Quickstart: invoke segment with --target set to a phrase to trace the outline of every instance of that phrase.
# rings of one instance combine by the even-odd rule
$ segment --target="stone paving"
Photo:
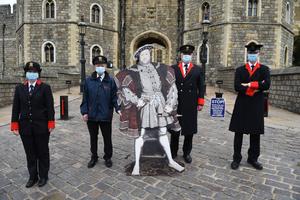
[[[228,129],[230,115],[226,116],[224,120],[210,118],[208,112],[208,105],[199,115],[199,132],[194,138],[194,144],[192,154],[193,160],[192,164],[186,164],[186,170],[182,173],[176,173],[171,176],[140,176],[136,177],[126,176],[124,167],[133,161],[133,140],[122,135],[117,130],[118,120],[114,118],[113,127],[113,142],[114,146],[113,167],[108,170],[101,159],[93,169],[86,168],[90,157],[89,152],[89,137],[86,125],[81,121],[79,107],[81,100],[77,99],[69,103],[71,120],[65,121],[57,120],[57,127],[51,136],[50,143],[51,164],[48,184],[43,188],[34,187],[26,190],[25,185],[28,177],[24,151],[20,138],[10,133],[7,125],[0,128],[0,200],[13,199],[17,200],[32,199],[82,199],[86,200],[93,199],[107,200],[112,199],[130,200],[135,199],[168,199],[172,200],[191,199],[196,200],[217,199],[221,200],[232,199],[236,200],[251,199],[285,200],[292,199],[300,199],[300,130],[278,129],[266,127],[265,135],[262,136],[260,161],[264,164],[264,169],[260,171],[255,170],[246,163],[248,143],[248,137],[244,137],[243,153],[244,157],[238,170],[234,171],[230,169],[230,163],[232,159],[232,152],[233,134]],[[100,137],[99,144],[99,155],[102,154],[103,143]],[[181,150],[177,161],[183,162]]]

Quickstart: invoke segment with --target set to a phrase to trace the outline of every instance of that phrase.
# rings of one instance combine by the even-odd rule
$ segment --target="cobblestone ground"
[[[247,157],[248,137],[244,137],[243,153],[244,157],[240,167],[236,172],[230,169],[232,153],[233,134],[228,131],[228,127],[230,116],[226,116],[225,120],[216,120],[209,117],[207,108],[199,114],[199,134],[194,137],[194,144],[192,153],[193,163],[186,165],[186,169],[183,173],[179,173],[172,176],[138,177],[126,176],[124,166],[133,161],[133,141],[117,132],[117,120],[114,120],[113,131],[113,142],[114,146],[113,165],[111,169],[106,168],[101,160],[93,169],[86,168],[89,160],[89,138],[86,126],[81,120],[79,112],[80,99],[70,102],[70,114],[73,118],[68,121],[57,120],[57,127],[50,138],[51,164],[48,184],[43,188],[34,187],[26,190],[25,185],[28,177],[24,152],[20,138],[13,135],[8,131],[9,126],[0,127],[0,200],[15,199],[19,200],[30,199],[138,199],[205,199],[233,199],[237,200],[246,199],[300,199],[300,132],[294,132],[286,130],[267,128],[261,142],[261,155],[260,160],[264,165],[263,171],[257,171],[249,166],[246,162]],[[103,143],[100,138],[99,145],[99,155],[102,154]],[[178,160],[182,162],[182,154],[180,150]]]

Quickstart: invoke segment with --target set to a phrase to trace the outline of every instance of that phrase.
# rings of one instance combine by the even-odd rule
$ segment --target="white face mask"
[[[141,52],[139,56],[139,61],[140,63],[146,65],[144,64],[149,64],[151,60],[150,50],[149,52],[149,50],[145,50]]]
[[[190,55],[182,55],[182,61],[187,64],[187,63],[191,62],[192,58],[192,56]]]
[[[38,79],[39,75],[37,72],[26,72],[26,79],[30,81],[34,81]]]
[[[95,69],[98,74],[101,75],[105,72],[105,67],[99,66],[100,67],[96,67],[96,69]]]

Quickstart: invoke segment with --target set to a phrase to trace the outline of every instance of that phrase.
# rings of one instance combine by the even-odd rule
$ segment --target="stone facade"
[[[125,21],[126,25],[126,32],[125,37],[126,47],[126,65],[129,66],[134,63],[133,59],[133,54],[137,48],[146,43],[153,43],[161,47],[163,51],[163,57],[162,61],[168,64],[170,64],[175,61],[176,55],[176,51],[178,47],[177,42],[178,33],[177,29],[178,17],[178,0],[170,0],[166,1],[156,0],[126,0],[126,17]]]
[[[42,63],[44,67],[52,69],[63,69],[79,71],[80,48],[78,43],[79,37],[77,24],[83,14],[88,26],[86,36],[86,44],[85,48],[87,64],[89,67],[91,60],[91,48],[96,45],[100,47],[101,53],[109,58],[119,68],[121,54],[125,54],[125,62],[127,66],[135,63],[132,59],[133,52],[140,46],[146,43],[155,43],[162,50],[161,61],[170,64],[175,62],[178,46],[178,37],[183,37],[183,42],[193,44],[196,48],[194,59],[196,63],[200,64],[199,53],[202,42],[202,6],[205,2],[209,3],[210,18],[211,24],[209,28],[209,44],[208,80],[215,79],[217,69],[221,67],[236,67],[245,62],[245,44],[254,41],[264,44],[261,59],[265,64],[273,68],[277,68],[281,66],[290,66],[292,61],[294,1],[286,0],[282,1],[274,0],[259,1],[257,15],[249,17],[247,13],[248,1],[242,0],[237,1],[231,0],[212,0],[208,1],[200,0],[185,0],[183,6],[183,33],[180,33],[179,20],[179,0],[162,1],[136,0],[111,1],[105,0],[90,0],[86,1],[70,0],[55,2],[55,18],[45,19],[45,0],[28,1],[18,0],[14,13],[6,16],[4,20],[8,22],[7,16],[12,17],[11,23],[12,36],[14,31],[13,27],[16,27],[16,44],[11,45],[17,49],[15,63],[6,63],[9,67],[16,71],[20,65],[30,60],[35,60]],[[42,61],[42,45],[48,41],[55,45],[55,62],[48,64]],[[101,24],[91,22],[91,7],[96,4],[101,7]],[[125,23],[125,37],[123,42],[120,38],[120,22]],[[290,21],[286,17],[286,6],[288,2],[290,6]],[[125,47],[124,53],[120,51],[120,43],[124,43]],[[124,16],[119,15],[124,7],[125,12]],[[7,8],[2,6],[2,10]]]
[[[117,35],[118,5],[117,1],[107,1],[103,0],[89,1],[60,1],[55,3],[55,18],[45,18],[45,1],[41,0],[35,1],[28,1],[18,0],[17,8],[24,17],[19,22],[17,25],[17,45],[23,47],[24,51],[24,55],[22,59],[22,63],[25,63],[30,60],[35,60],[39,62],[43,65],[45,71],[60,70],[75,72],[79,72],[80,68],[79,57],[80,57],[79,36],[79,29],[77,24],[81,20],[81,16],[84,16],[84,20],[88,25],[86,30],[85,43],[86,41],[85,50],[86,54],[85,55],[87,70],[88,74],[91,70],[91,48],[96,45],[100,47],[101,51],[101,54],[107,56],[113,63],[117,63]],[[55,48],[55,62],[51,63],[46,63],[43,59],[43,45],[47,42],[51,42]],[[102,24],[91,23],[91,16],[90,11],[93,4],[97,4],[101,8],[102,14]]]
[[[295,23],[294,30],[295,35],[300,35],[300,1],[295,1],[295,5],[294,20]]]
[[[11,13],[11,6],[9,5],[1,5],[0,8],[0,57],[1,61],[0,66],[0,72],[1,78],[4,72],[4,76],[10,76],[11,74],[11,67],[17,65],[16,58],[16,54],[15,50],[16,44],[16,38],[15,34],[16,28],[15,24],[16,18],[16,4],[13,8],[13,13]],[[4,53],[3,50],[3,38],[4,40]],[[3,54],[5,59],[3,62]],[[4,30],[4,38],[3,35],[3,30]],[[3,25],[5,28],[3,29]]]
[[[287,68],[279,70],[272,70],[271,75],[271,81],[272,81],[269,98],[270,100],[271,105],[285,109],[300,114],[300,68],[298,67],[294,67],[290,68]]]

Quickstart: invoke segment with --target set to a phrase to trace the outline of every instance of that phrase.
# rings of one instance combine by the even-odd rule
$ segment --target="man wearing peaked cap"
[[[26,155],[29,174],[29,179],[26,185],[27,188],[32,187],[38,180],[38,186],[41,187],[47,183],[50,163],[49,154],[49,138],[50,134],[55,127],[54,114],[55,115],[53,97],[51,87],[40,80],[41,65],[38,63],[32,61],[27,63],[24,68],[26,79],[25,83],[16,86],[13,102],[11,125],[11,130],[16,135],[20,135],[22,140]]]
[[[114,80],[106,71],[108,61],[106,57],[102,56],[97,56],[92,60],[95,70],[91,76],[86,79],[84,89],[82,102],[80,108],[83,119],[87,124],[90,136],[90,144],[91,158],[88,164],[88,168],[94,167],[98,160],[98,141],[99,127],[101,130],[104,142],[104,154],[103,158],[105,162],[106,167],[112,167],[112,162],[111,160],[113,152],[112,139],[112,127],[113,107],[117,113],[121,115],[120,109],[117,103],[117,89],[116,84]]]
[[[32,62],[27,62],[24,67],[24,70],[25,72],[30,71],[35,71],[40,73],[42,70],[40,64],[36,62],[30,61]]]
[[[94,57],[92,63],[94,64],[92,65],[96,65],[107,64],[108,63],[107,58],[104,56],[98,56]]]
[[[235,72],[234,86],[236,91],[238,92],[229,128],[230,131],[235,132],[234,141],[234,148],[233,161],[231,164],[231,169],[237,169],[242,159],[241,151],[243,140],[243,134],[250,134],[250,147],[248,151],[248,157],[247,162],[255,168],[259,170],[263,169],[263,165],[257,161],[260,154],[260,135],[264,133],[264,96],[263,91],[270,89],[270,75],[269,68],[259,62],[259,53],[263,45],[252,42],[245,46],[247,49],[247,62],[243,65],[237,68]]]
[[[195,49],[195,47],[191,45],[184,45],[180,47],[179,50],[182,54],[188,54],[189,55],[193,53]]]
[[[176,85],[178,92],[178,106],[177,110],[178,114],[183,116],[178,118],[181,127],[181,131],[168,130],[171,134],[171,140],[170,145],[173,158],[177,157],[177,152],[178,150],[180,133],[184,136],[183,157],[186,163],[191,163],[192,161],[191,153],[192,149],[193,137],[197,132],[197,119],[198,111],[201,111],[204,105],[204,76],[203,69],[199,66],[192,63],[192,55],[195,49],[195,47],[191,45],[184,45],[179,48],[181,60],[179,63],[172,66],[174,70],[176,79]]]

